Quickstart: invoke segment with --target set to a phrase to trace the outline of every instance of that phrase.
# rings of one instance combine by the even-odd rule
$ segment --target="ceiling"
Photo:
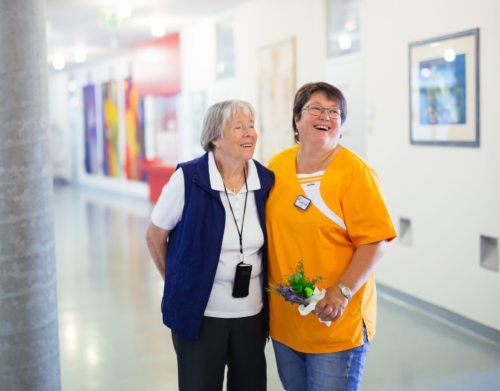
[[[178,31],[184,26],[198,19],[227,10],[249,0],[47,0],[47,29],[48,59],[51,63],[57,57],[64,56],[66,66],[71,66],[77,64],[75,58],[75,49],[80,48],[80,61],[84,57],[87,62],[110,56],[126,50],[142,42],[154,39],[151,30],[152,23],[156,24],[159,30],[158,34],[167,34]],[[126,15],[128,7],[131,16],[121,18],[117,15],[122,10]],[[81,54],[81,49],[85,51],[85,55]]]

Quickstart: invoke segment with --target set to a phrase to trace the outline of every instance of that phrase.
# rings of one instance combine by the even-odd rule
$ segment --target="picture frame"
[[[296,45],[295,36],[290,38],[258,48],[258,100],[259,126],[257,130],[259,134],[259,141],[257,154],[261,162],[266,163],[278,152],[295,144],[292,127],[293,105],[296,88]]]
[[[409,45],[409,104],[410,144],[445,146],[480,147],[479,83],[479,28],[473,29],[411,43]]]

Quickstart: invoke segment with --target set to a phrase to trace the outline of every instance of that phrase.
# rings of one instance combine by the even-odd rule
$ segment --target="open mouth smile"
[[[330,130],[330,127],[326,125],[316,125],[313,127],[317,130],[324,131],[326,132]]]

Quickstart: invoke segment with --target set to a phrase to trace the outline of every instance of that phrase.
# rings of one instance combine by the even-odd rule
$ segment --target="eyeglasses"
[[[316,105],[312,105],[310,106],[306,106],[302,109],[308,111],[310,115],[316,116],[320,116],[321,115],[326,111],[330,119],[339,119],[341,116],[341,110],[336,108],[325,108],[321,106]]]

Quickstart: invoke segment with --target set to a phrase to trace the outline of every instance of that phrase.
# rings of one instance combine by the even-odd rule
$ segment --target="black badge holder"
[[[242,298],[248,296],[249,292],[249,287],[252,268],[252,265],[241,262],[237,264],[234,282],[232,296],[236,298]]]

